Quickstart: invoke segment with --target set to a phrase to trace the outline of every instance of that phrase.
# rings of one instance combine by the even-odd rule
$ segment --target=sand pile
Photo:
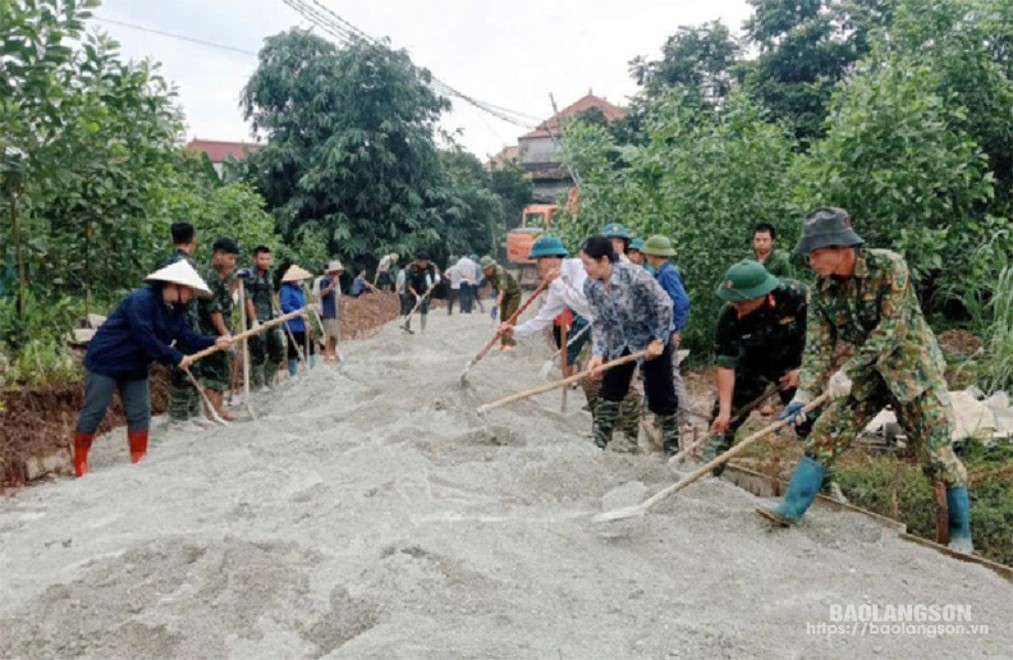
[[[905,542],[865,517],[816,509],[796,530],[772,531],[751,511],[757,499],[723,481],[708,479],[677,495],[643,519],[601,526],[589,521],[606,504],[627,504],[670,483],[673,477],[659,457],[599,452],[587,438],[589,420],[573,392],[567,414],[559,412],[559,391],[478,417],[475,406],[536,383],[548,349],[540,342],[491,356],[470,371],[468,389],[458,388],[458,374],[493,329],[487,316],[432,315],[426,332],[407,336],[391,323],[373,338],[345,345],[341,366],[323,366],[276,394],[252,398],[258,420],[222,428],[156,426],[148,461],[131,467],[122,430],[96,441],[92,476],[26,489],[0,504],[0,656],[184,657],[813,657],[1007,655],[1012,645],[1009,583],[981,567],[966,565]],[[988,635],[832,635],[807,632],[807,625],[829,624],[833,605],[969,604],[974,623],[991,626]]]

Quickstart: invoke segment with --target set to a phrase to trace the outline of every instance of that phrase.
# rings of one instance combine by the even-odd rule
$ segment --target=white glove
[[[258,319],[254,319],[252,323],[252,329],[256,330],[260,327],[261,323]]]
[[[838,370],[833,374],[829,380],[827,388],[827,393],[831,399],[836,399],[848,396],[852,392],[853,383],[843,370]]]

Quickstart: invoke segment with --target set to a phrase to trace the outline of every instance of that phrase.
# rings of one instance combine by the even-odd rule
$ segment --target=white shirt
[[[405,280],[406,278],[404,269],[400,269],[397,274],[396,278],[395,291],[399,294],[403,294],[405,291]]]
[[[583,286],[587,276],[580,258],[563,259],[560,268],[560,274],[548,287],[544,303],[535,317],[515,327],[513,333],[515,338],[520,339],[534,334],[552,324],[556,317],[568,308],[589,321],[594,320],[591,308],[583,292]]]
[[[478,273],[478,265],[468,257],[461,257],[455,265],[459,272],[462,280],[467,283],[473,285],[477,283]]]
[[[380,261],[377,267],[377,273],[387,272],[390,268],[392,260],[390,254],[386,254]]]
[[[450,288],[456,290],[460,289],[463,277],[458,263],[446,269],[444,273],[450,284]]]

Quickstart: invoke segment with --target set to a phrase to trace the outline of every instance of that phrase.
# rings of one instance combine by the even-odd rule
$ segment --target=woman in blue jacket
[[[74,456],[75,472],[79,477],[88,473],[87,455],[115,390],[119,391],[127,420],[131,462],[136,463],[146,456],[150,418],[150,400],[148,384],[148,365],[155,361],[185,369],[191,364],[191,358],[181,351],[194,352],[216,344],[228,345],[231,341],[226,337],[215,338],[196,334],[189,324],[186,307],[194,294],[211,295],[208,286],[185,259],[153,272],[146,279],[152,286],[138,289],[127,296],[98,330],[89,344],[85,357],[85,400],[77,421],[74,438]]]
[[[315,361],[315,347],[311,335],[307,341],[309,329],[305,314],[285,322],[289,336],[287,357],[289,373],[292,380],[298,380],[298,366],[300,354],[308,344],[310,354],[305,357],[312,367]],[[305,292],[302,284],[313,275],[299,266],[293,264],[286,272],[282,278],[280,292],[280,305],[283,313],[288,313],[302,308],[306,306]]]

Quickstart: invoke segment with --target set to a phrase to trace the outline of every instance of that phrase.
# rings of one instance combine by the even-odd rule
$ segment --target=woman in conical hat
[[[283,313],[288,313],[306,307],[306,300],[303,283],[307,280],[312,278],[312,274],[294,263],[283,275],[280,291],[280,304]],[[288,347],[288,366],[290,377],[295,381],[298,377],[298,370],[299,354],[307,344],[307,334],[309,330],[305,315],[284,322],[290,332]],[[313,341],[309,341],[309,354],[306,358],[312,367],[315,360],[315,347]]]
[[[198,335],[189,324],[186,307],[193,295],[211,295],[207,284],[186,260],[181,260],[155,271],[146,278],[150,285],[136,290],[127,296],[97,331],[90,343],[85,357],[86,383],[85,400],[77,421],[74,438],[74,461],[77,477],[88,473],[87,456],[95,434],[104,416],[114,391],[118,390],[126,414],[131,461],[135,464],[146,455],[150,417],[150,401],[147,376],[149,364],[155,361],[185,369],[192,363],[184,352],[195,352],[218,343],[228,345],[230,339]]]

